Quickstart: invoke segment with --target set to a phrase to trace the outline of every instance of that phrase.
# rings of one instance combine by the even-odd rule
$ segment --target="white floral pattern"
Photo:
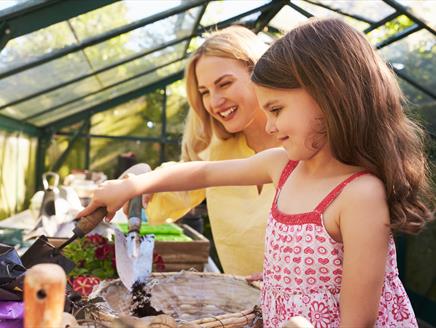
[[[334,189],[316,208],[313,212],[294,215],[288,215],[279,211],[277,207],[277,200],[281,187],[296,166],[297,162],[290,161],[284,170],[279,183],[267,226],[264,265],[264,287],[262,291],[262,305],[264,328],[275,328],[280,327],[293,316],[302,316],[306,318],[317,328],[330,328],[339,327],[340,322],[339,307],[339,296],[342,278],[343,245],[333,240],[324,228],[322,221],[322,213],[350,181],[367,172],[360,172],[350,177]],[[379,307],[379,314],[375,327],[405,327],[409,328],[418,327],[412,307],[402,284],[398,276],[395,245],[391,236],[386,267],[384,285]]]

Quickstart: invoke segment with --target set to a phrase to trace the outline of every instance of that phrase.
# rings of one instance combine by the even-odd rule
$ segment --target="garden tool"
[[[61,250],[76,239],[82,237],[94,229],[103,219],[107,213],[106,208],[100,207],[89,215],[80,219],[73,230],[73,236],[71,237],[61,245],[59,247],[55,247],[49,243],[47,237],[41,236],[35,241],[23,255],[21,259],[25,267],[29,268],[36,264],[43,263],[54,263],[60,265],[65,271],[67,273],[73,269],[74,263],[70,260],[61,254]]]
[[[115,230],[115,254],[117,271],[121,281],[128,290],[131,290],[134,283],[143,283],[150,274],[152,269],[154,242],[154,235],[146,235],[141,237],[140,233],[142,204],[142,196],[137,196],[129,202],[128,225],[128,231],[127,238],[117,227]]]

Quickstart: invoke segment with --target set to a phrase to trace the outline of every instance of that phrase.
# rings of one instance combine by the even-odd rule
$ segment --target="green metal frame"
[[[42,134],[42,129],[35,126],[9,117],[4,115],[0,114],[0,129],[1,129],[12,132],[21,131],[31,136],[35,136],[38,137]]]
[[[0,37],[0,44],[2,49],[9,40],[35,31],[53,24],[67,20],[71,18],[99,8],[120,0],[102,0],[82,1],[79,7],[76,0],[34,0],[27,1],[22,4],[1,11],[0,22],[3,32]]]

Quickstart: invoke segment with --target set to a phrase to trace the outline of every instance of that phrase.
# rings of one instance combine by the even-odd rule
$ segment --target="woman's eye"
[[[227,82],[222,83],[221,82],[220,87],[225,87],[230,85],[232,83],[229,81]]]
[[[208,91],[199,91],[201,97],[203,97],[209,93]]]

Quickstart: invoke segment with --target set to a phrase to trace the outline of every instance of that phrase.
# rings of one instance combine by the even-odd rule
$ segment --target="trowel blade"
[[[124,286],[130,291],[133,284],[137,281],[145,281],[150,274],[152,269],[154,242],[154,235],[139,236],[138,233],[134,232],[129,233],[127,238],[119,229],[115,228],[115,256],[117,272]]]

